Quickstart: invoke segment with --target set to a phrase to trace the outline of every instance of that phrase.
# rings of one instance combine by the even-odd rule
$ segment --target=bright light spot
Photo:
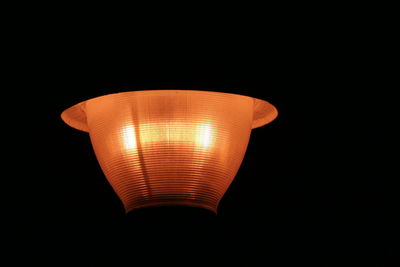
[[[181,121],[173,121],[169,122],[160,122],[144,123],[139,125],[139,138],[142,145],[167,142],[176,142],[193,144],[199,147],[208,148],[213,144],[213,127],[209,124],[199,124]],[[123,143],[126,150],[135,149],[137,148],[135,128],[131,125],[126,125],[121,129]]]
[[[210,125],[200,125],[198,128],[197,138],[196,143],[200,146],[204,147],[208,147],[211,145],[212,141],[212,126]]]
[[[122,133],[122,137],[125,149],[129,150],[131,149],[135,149],[137,145],[136,144],[136,139],[135,130],[133,126],[134,125],[125,125],[127,126],[123,127],[121,133]]]

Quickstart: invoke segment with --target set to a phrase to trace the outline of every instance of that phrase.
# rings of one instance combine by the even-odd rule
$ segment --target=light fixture
[[[251,130],[264,125],[275,119],[277,115],[277,109],[268,102],[254,98],[235,94],[205,91],[179,90],[151,90],[117,93],[93,98],[75,105],[64,111],[61,116],[64,121],[72,127],[89,133],[96,156],[107,179],[121,200],[127,212],[142,207],[168,205],[183,205],[205,208],[216,212],[218,204],[239,169],[247,147]]]

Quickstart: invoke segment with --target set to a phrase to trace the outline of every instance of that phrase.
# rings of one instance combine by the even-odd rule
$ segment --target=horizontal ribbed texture
[[[95,98],[79,104],[79,115],[85,123],[80,123],[80,129],[88,130],[98,160],[108,180],[122,201],[127,212],[140,207],[167,205],[185,205],[201,207],[216,212],[218,204],[236,174],[245,153],[252,127],[255,102],[253,98],[238,95],[200,91],[183,91],[162,90],[158,91],[140,91],[115,94]]]

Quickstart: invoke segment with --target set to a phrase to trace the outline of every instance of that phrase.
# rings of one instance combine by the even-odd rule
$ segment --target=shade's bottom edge
[[[199,208],[205,209],[210,211],[217,215],[217,211],[218,205],[215,205],[215,206],[197,202],[188,200],[172,200],[174,201],[168,200],[170,201],[152,201],[148,203],[139,204],[132,207],[125,207],[125,214],[127,214],[132,211],[144,208],[155,207],[164,207],[169,206],[174,207],[181,206]]]

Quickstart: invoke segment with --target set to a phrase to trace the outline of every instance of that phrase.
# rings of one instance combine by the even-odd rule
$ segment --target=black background
[[[4,167],[11,168],[4,188],[7,227],[5,233],[6,247],[17,253],[13,260],[27,259],[31,261],[84,263],[90,266],[106,262],[130,265],[152,264],[160,260],[165,264],[196,263],[235,263],[242,261],[247,265],[316,264],[320,266],[364,262],[384,264],[394,262],[398,252],[398,178],[390,167],[396,162],[396,156],[390,157],[396,143],[389,137],[394,135],[387,125],[395,122],[389,118],[393,114],[389,96],[383,89],[383,77],[370,58],[349,51],[317,49],[313,47],[292,52],[283,49],[273,56],[236,58],[194,57],[184,59],[171,57],[139,57],[108,60],[91,60],[56,58],[36,58],[23,65],[24,75],[13,82],[17,89],[2,101],[12,106],[3,141],[11,161]],[[125,214],[120,201],[107,182],[97,162],[87,134],[70,128],[59,117],[63,110],[83,100],[110,93],[148,89],[194,89],[236,93],[264,99],[275,105],[279,112],[278,118],[270,124],[252,131],[249,146],[238,174],[220,203],[217,215],[197,208],[162,207],[142,209]]]

